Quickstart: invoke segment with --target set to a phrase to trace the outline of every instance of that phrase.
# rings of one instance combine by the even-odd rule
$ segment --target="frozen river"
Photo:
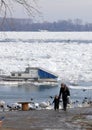
[[[11,71],[24,71],[25,69],[28,65],[32,67],[42,67],[55,73],[59,76],[59,79],[63,82],[67,83],[72,89],[71,90],[72,96],[71,94],[72,99],[77,100],[75,99],[80,99],[80,97],[84,98],[87,96],[92,99],[92,33],[90,32],[1,32],[0,35],[0,72],[4,74],[10,74]],[[0,98],[1,100],[5,100],[8,102],[16,101],[20,99],[26,99],[35,98],[36,100],[41,99],[39,100],[44,100],[50,98],[48,97],[54,95],[59,92],[59,87],[52,87],[54,88],[47,87],[29,88],[25,86],[25,87],[18,88],[20,87],[12,87],[8,86],[0,85],[1,88],[0,93]],[[82,88],[84,87],[86,89],[85,93]]]

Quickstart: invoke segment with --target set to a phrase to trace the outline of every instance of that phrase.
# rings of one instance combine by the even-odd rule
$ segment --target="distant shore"
[[[0,116],[4,116],[5,118],[0,129],[1,130],[33,130],[62,130],[79,130],[83,129],[88,130],[92,130],[92,107],[87,107],[83,108],[75,108],[67,109],[67,111],[66,112],[62,110],[57,111],[51,110],[39,110],[21,111],[14,111],[0,112]]]

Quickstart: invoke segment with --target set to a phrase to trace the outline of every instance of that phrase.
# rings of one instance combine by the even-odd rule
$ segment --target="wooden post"
[[[29,108],[28,104],[33,102],[28,101],[25,101],[21,102],[17,102],[22,105],[22,110],[24,111],[28,111],[29,109]]]
[[[28,103],[24,102],[23,104],[22,102],[22,109],[23,111],[27,111],[29,108],[28,107]]]

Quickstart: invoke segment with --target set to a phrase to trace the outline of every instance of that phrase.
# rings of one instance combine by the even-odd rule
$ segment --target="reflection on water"
[[[29,86],[18,86],[20,87],[16,86],[15,87],[13,86],[0,86],[0,100],[3,100],[7,102],[16,102],[22,100],[30,100],[32,98],[37,101],[41,101],[42,100],[50,98],[48,97],[54,95],[57,93],[58,93],[58,88],[59,90],[58,86],[53,86],[53,87],[42,85],[44,86],[32,86],[32,84],[29,88]]]
[[[46,85],[34,86],[30,85],[32,86],[8,86],[0,85],[0,100],[2,100],[6,102],[7,103],[12,103],[20,101],[24,101],[28,100],[27,101],[31,100],[31,98],[36,102],[51,100],[53,100],[49,97],[54,97],[55,95],[59,93],[59,87],[57,86],[51,86],[47,85],[46,87]],[[91,90],[89,89],[87,90],[86,88],[85,92],[83,89],[70,89],[71,96],[71,100],[74,101],[78,100],[79,101],[83,101],[83,100],[86,96],[87,98],[92,100],[92,88]]]

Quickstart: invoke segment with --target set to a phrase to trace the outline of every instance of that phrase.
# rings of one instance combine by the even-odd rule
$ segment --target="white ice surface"
[[[92,32],[1,32],[0,35],[0,68],[1,72],[8,74],[12,71],[24,71],[26,66],[28,65],[38,67],[42,67],[56,73],[61,79],[62,80],[66,81],[75,82],[79,80],[87,82],[92,81],[92,43],[83,43],[85,42],[78,43],[78,41],[83,40],[92,40]],[[61,42],[63,43],[58,42],[58,40],[66,40],[66,42]],[[77,42],[71,42],[71,40],[77,40]],[[45,41],[48,39],[49,43]],[[54,40],[55,42],[52,41]]]

